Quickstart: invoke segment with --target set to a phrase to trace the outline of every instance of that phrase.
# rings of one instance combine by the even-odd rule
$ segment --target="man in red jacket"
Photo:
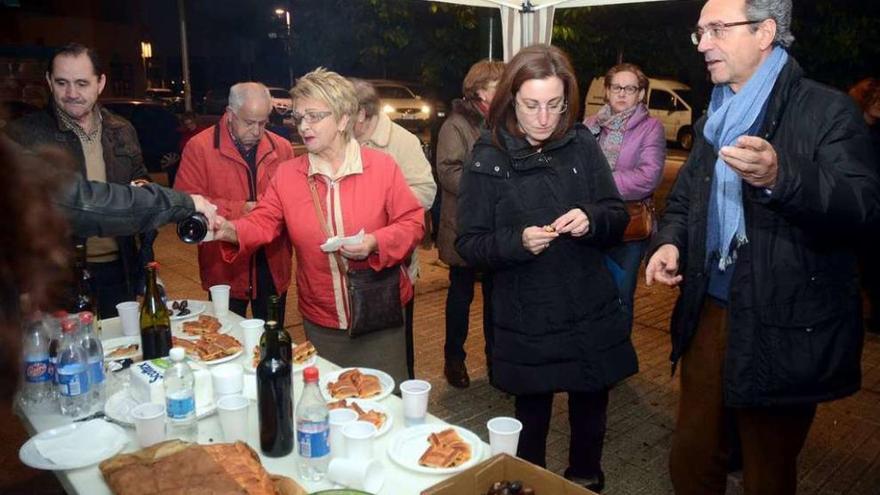
[[[227,110],[217,124],[199,133],[186,144],[174,187],[185,192],[202,195],[218,207],[218,214],[229,219],[239,218],[251,211],[262,196],[281,163],[294,157],[292,147],[287,140],[265,129],[272,107],[270,94],[264,85],[256,82],[244,82],[231,86]],[[279,295],[284,302],[290,280],[292,248],[285,233],[250,256],[230,264],[222,259],[218,243],[204,243],[199,245],[199,261],[202,286],[206,291],[211,285],[226,284],[231,286],[229,308],[243,317],[250,301],[253,317],[267,319],[268,296]],[[282,304],[279,324],[283,325],[285,304]]]

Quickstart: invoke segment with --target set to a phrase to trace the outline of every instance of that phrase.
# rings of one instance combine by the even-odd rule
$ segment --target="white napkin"
[[[103,456],[109,448],[117,444],[116,438],[119,433],[109,423],[101,419],[95,419],[81,424],[62,435],[34,439],[34,443],[39,453],[45,458],[58,465],[80,465],[86,460]]]
[[[362,228],[358,233],[352,236],[342,237],[334,236],[327,239],[320,247],[323,252],[333,252],[338,250],[342,245],[353,245],[362,243],[365,233]]]

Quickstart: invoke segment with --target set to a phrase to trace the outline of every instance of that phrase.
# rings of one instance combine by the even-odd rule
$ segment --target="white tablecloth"
[[[417,473],[406,470],[395,463],[387,456],[386,449],[390,439],[399,431],[404,428],[401,398],[392,395],[382,401],[394,418],[392,430],[376,439],[374,455],[383,465],[386,478],[379,495],[401,495],[416,494],[449,476]],[[54,472],[69,494],[101,495],[111,493],[104,482],[97,465],[80,469]],[[297,476],[295,448],[293,453],[283,458],[272,458],[261,456],[262,463],[269,472],[284,475],[294,479],[310,492],[332,488],[332,484],[326,481],[316,483],[303,481]],[[21,413],[23,421],[31,435],[70,423],[71,419],[53,411],[42,414]],[[199,443],[222,442],[223,436],[217,414],[199,420]],[[255,451],[260,452],[256,402],[252,401],[249,410],[249,434],[248,443]],[[122,336],[118,317],[102,321],[102,336],[103,340]],[[232,334],[243,343],[242,328],[237,324],[243,319],[231,312],[221,321],[233,327]],[[133,428],[124,428],[129,440],[123,452],[132,452],[139,449]],[[318,356],[317,366],[322,374],[339,369],[336,365]],[[295,404],[303,388],[301,372],[294,375]],[[426,423],[444,423],[439,419],[429,414]],[[236,360],[242,363],[251,358],[247,352]],[[488,457],[489,447],[483,443],[483,458]],[[255,380],[254,374],[245,373],[245,380]],[[211,303],[207,303],[207,313],[211,313]],[[177,328],[181,324],[173,322],[172,327]]]

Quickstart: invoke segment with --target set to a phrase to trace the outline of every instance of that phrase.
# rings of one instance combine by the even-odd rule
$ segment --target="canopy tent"
[[[501,12],[502,28],[502,36],[504,51],[504,60],[509,61],[520,48],[538,43],[551,43],[554,14],[556,8],[570,8],[617,4],[650,2],[663,0],[526,0],[519,2],[511,0],[427,0],[439,2],[481,7],[499,8]]]

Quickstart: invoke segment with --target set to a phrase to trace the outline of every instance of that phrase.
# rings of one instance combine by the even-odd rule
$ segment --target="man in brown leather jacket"
[[[75,161],[80,174],[89,180],[127,185],[136,179],[148,179],[136,133],[129,122],[101,107],[96,101],[106,85],[106,78],[97,55],[90,49],[80,44],[72,43],[59,48],[48,63],[46,78],[53,98],[45,111],[28,115],[9,124],[6,130],[9,136],[23,146],[33,150],[49,147],[57,147],[69,153]],[[138,248],[133,237],[88,237],[87,242],[89,269],[95,281],[99,315],[103,318],[116,316],[115,304],[133,299],[138,288],[135,281],[142,268],[138,260]]]

